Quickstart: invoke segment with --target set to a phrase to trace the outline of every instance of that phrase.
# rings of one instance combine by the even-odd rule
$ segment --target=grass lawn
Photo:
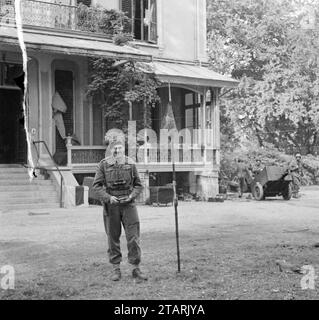
[[[319,249],[315,244],[319,242],[319,193],[305,190],[303,198],[286,202],[280,199],[270,200],[262,202],[238,200],[221,203],[181,203],[179,207],[181,262],[182,272],[177,274],[176,249],[173,208],[139,207],[142,231],[143,269],[149,276],[149,281],[142,283],[135,283],[131,276],[130,269],[127,263],[125,238],[122,239],[123,255],[122,273],[123,277],[120,282],[114,283],[109,280],[111,269],[106,256],[106,240],[101,219],[101,208],[95,207],[88,209],[50,211],[43,215],[31,215],[27,212],[7,212],[0,214],[1,221],[0,238],[0,265],[10,264],[16,269],[16,281],[14,290],[5,291],[0,289],[0,299],[161,299],[196,299],[204,300],[225,299],[317,299],[319,283],[314,290],[302,290],[300,283],[303,275],[288,268],[280,270],[277,261],[282,260],[297,266],[311,265],[319,270]]]

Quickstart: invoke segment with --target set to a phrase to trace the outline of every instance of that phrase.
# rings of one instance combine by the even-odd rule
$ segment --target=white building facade
[[[177,184],[180,192],[196,194],[205,199],[215,196],[218,192],[218,176],[220,160],[220,134],[218,97],[221,87],[234,87],[238,83],[234,80],[207,69],[206,36],[206,0],[85,0],[81,1],[69,0],[58,1],[52,0],[21,0],[21,10],[24,29],[23,33],[28,55],[28,75],[27,104],[29,112],[27,127],[31,141],[44,141],[64,177],[64,187],[75,187],[82,183],[84,176],[93,175],[96,165],[104,156],[105,148],[103,144],[105,133],[113,127],[105,118],[103,111],[86,93],[89,79],[89,57],[102,57],[120,60],[134,59],[151,65],[161,83],[158,92],[162,102],[152,110],[152,129],[157,135],[159,145],[161,122],[166,112],[170,86],[174,117],[178,132],[188,129],[192,134],[191,150],[186,154],[182,145],[177,146],[176,156]],[[0,131],[1,146],[0,151],[0,164],[27,164],[27,151],[22,122],[13,124],[18,117],[22,118],[20,92],[15,80],[23,75],[21,51],[18,44],[14,21],[15,13],[13,0],[0,0],[0,79],[1,113],[0,122],[8,124],[9,130]],[[80,4],[124,11],[132,21],[131,31],[134,37],[134,47],[115,45],[106,35],[91,29],[79,19],[78,8]],[[162,158],[155,145],[144,148],[145,156],[137,158],[137,166],[146,187],[142,202],[149,198],[149,186],[163,186],[170,182],[172,156]],[[57,186],[62,183],[43,142],[32,147],[33,162],[40,168],[50,170],[51,178],[56,180]],[[67,106],[63,118],[66,136],[73,136],[73,140],[62,138],[56,126],[52,98],[57,91]],[[131,107],[130,121],[139,121],[142,116],[137,105]]]

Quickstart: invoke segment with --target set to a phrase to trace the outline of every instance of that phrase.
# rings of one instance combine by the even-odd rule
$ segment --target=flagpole
[[[179,232],[178,211],[178,202],[176,188],[176,179],[175,160],[174,139],[171,139],[171,146],[172,160],[173,180],[173,201],[175,213],[175,227],[176,239],[177,253],[178,273],[182,272],[181,271],[180,260],[180,255],[179,236]],[[169,85],[169,103],[173,102],[172,101],[171,96],[171,91],[170,82]]]

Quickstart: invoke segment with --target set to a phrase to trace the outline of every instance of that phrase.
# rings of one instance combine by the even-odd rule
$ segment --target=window
[[[198,95],[194,93],[188,93],[186,94],[185,95],[185,128],[194,129],[198,129],[199,127],[199,111],[200,104],[198,100]]]
[[[156,0],[121,0],[121,10],[131,19],[132,23],[130,32],[133,34],[135,39],[149,42],[153,43],[157,43],[157,19],[156,4]]]
[[[23,69],[22,65],[18,64],[6,63],[0,62],[0,86],[16,86],[18,78],[22,76],[23,74]]]
[[[63,120],[65,128],[66,135],[73,135],[74,131],[74,95],[73,72],[64,70],[55,70],[55,89],[60,95],[67,106],[67,111],[63,115]],[[66,150],[65,142],[60,135],[56,128],[56,152],[65,152]]]
[[[193,130],[199,128],[199,109],[200,105],[199,98],[198,94],[194,93],[186,93],[184,102],[185,106],[185,128],[189,129],[192,135],[193,135]],[[199,142],[198,141],[198,137],[193,136],[194,142],[195,143]]]

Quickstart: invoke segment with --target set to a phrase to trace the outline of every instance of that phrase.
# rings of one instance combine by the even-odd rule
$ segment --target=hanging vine
[[[151,108],[155,106],[160,100],[157,90],[160,84],[153,71],[149,65],[134,61],[133,59],[119,62],[113,59],[97,58],[90,58],[89,63],[90,77],[88,89],[88,95],[93,97],[98,104],[104,109],[104,114],[106,118],[116,124],[117,127],[125,130],[129,116],[129,102],[143,106],[144,120],[138,127],[151,127]],[[113,40],[116,45],[131,45],[133,38],[131,32],[130,19],[122,12],[114,10],[103,10],[99,7],[88,7],[82,4],[79,7],[79,23],[82,23],[83,28],[89,28],[95,32],[102,32]]]

